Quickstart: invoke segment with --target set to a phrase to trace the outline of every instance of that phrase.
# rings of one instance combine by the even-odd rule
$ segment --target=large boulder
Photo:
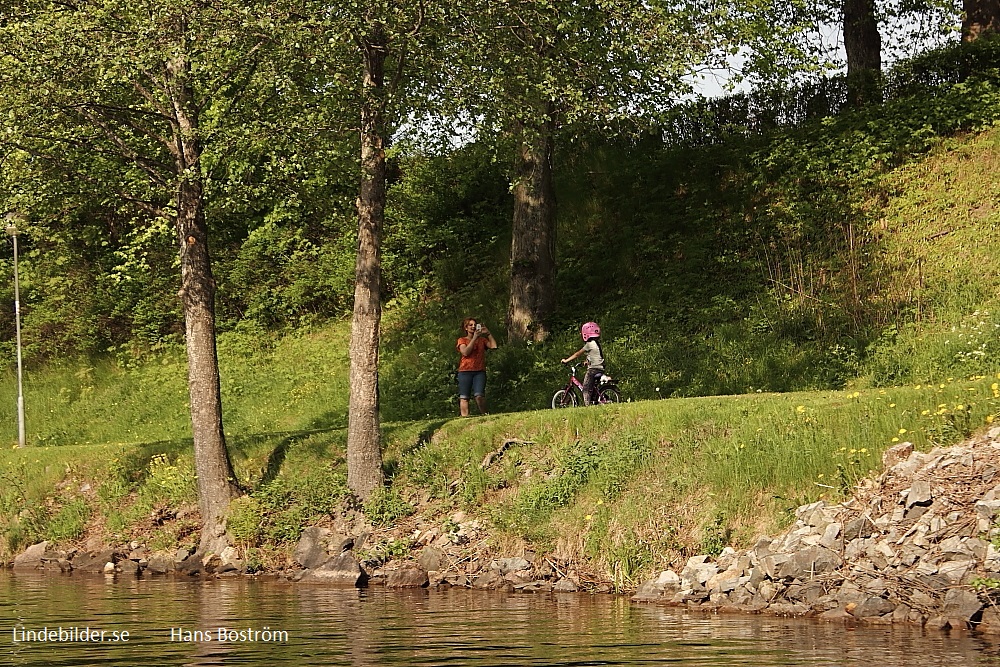
[[[13,564],[14,570],[31,570],[43,568],[46,555],[49,545],[49,541],[43,541],[29,547],[23,552],[15,557]]]
[[[315,569],[307,569],[299,580],[329,583],[338,585],[359,587],[364,585],[367,581],[366,575],[351,550],[329,558]],[[426,572],[423,577],[426,581]]]

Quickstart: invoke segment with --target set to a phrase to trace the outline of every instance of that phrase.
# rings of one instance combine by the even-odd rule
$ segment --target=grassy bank
[[[385,424],[386,466],[392,485],[363,509],[376,530],[365,556],[377,560],[405,555],[416,520],[446,528],[449,515],[460,510],[492,527],[489,547],[496,553],[551,552],[586,567],[626,589],[654,569],[694,553],[717,552],[727,545],[747,545],[756,535],[781,529],[798,505],[821,498],[844,499],[858,480],[879,469],[881,452],[896,441],[909,440],[921,449],[956,442],[1000,416],[1000,391],[995,377],[950,378],[919,385],[839,391],[670,399],[564,411],[542,410],[464,419],[452,418]],[[119,545],[137,542],[156,550],[197,541],[193,467],[188,440],[169,440],[5,449],[0,456],[0,545],[6,558],[32,542],[47,539],[79,544],[86,538]],[[327,525],[352,507],[345,485],[344,432],[337,419],[318,427],[295,410],[302,422],[274,422],[283,428],[230,436],[236,474],[249,495],[233,504],[229,528],[254,568],[282,566],[305,525]],[[336,406],[324,405],[323,416],[336,412]]]

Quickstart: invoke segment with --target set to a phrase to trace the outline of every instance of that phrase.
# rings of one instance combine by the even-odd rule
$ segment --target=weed
[[[396,489],[377,489],[363,505],[364,516],[375,526],[391,526],[401,519],[414,513],[415,509],[412,505],[404,500]]]

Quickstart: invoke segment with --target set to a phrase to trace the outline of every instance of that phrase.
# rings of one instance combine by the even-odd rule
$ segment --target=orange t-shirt
[[[467,356],[461,356],[460,363],[458,368],[459,372],[466,371],[480,371],[485,370],[485,351],[487,348],[487,338],[481,337],[474,342],[472,353]],[[468,344],[470,339],[466,337],[457,338],[456,349],[461,354],[460,346]]]

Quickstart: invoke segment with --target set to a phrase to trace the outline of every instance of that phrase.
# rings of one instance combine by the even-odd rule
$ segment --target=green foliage
[[[391,526],[401,519],[411,515],[415,510],[413,506],[402,498],[397,489],[384,488],[375,490],[364,504],[363,509],[365,517],[375,526]]]

